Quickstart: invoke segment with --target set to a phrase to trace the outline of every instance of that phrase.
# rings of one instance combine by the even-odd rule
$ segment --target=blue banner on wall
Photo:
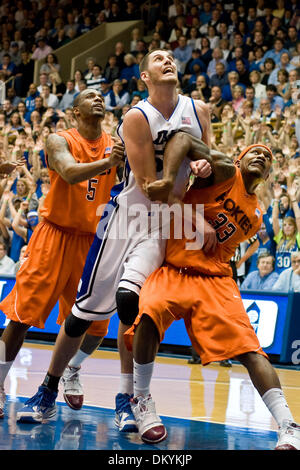
[[[280,355],[283,353],[282,349],[284,345],[284,338],[289,336],[289,325],[287,325],[287,320],[290,316],[289,311],[293,294],[251,292],[242,291],[241,293],[245,309],[249,317],[251,323],[265,352],[269,354]],[[175,321],[166,332],[163,342],[165,344],[184,346],[190,346],[190,341],[185,329],[184,320]],[[47,321],[43,330],[33,327],[29,328],[31,332],[50,333],[57,334],[60,328],[56,322],[58,314],[58,302],[51,313]],[[15,278],[0,277],[0,300],[4,299],[12,289],[15,283]],[[119,322],[117,313],[111,319],[107,338],[112,339],[117,339],[118,324]],[[0,310],[0,328],[4,328],[7,323],[5,315]]]

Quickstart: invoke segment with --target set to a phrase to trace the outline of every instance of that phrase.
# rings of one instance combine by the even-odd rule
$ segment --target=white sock
[[[153,372],[154,365],[154,361],[146,364],[139,364],[133,360],[134,368],[134,396],[142,395],[145,396],[149,395],[150,391],[150,385]]]
[[[133,373],[121,373],[120,380],[120,393],[125,394],[132,395],[133,393]]]
[[[283,392],[280,388],[272,388],[267,391],[262,397],[262,399],[279,426],[280,427],[284,419],[294,421],[293,417],[290,410],[285,398]]]
[[[4,388],[4,383],[10,369],[14,361],[11,361],[7,362],[1,362],[0,365],[0,387]]]
[[[74,367],[79,368],[84,360],[90,356],[90,355],[80,350],[78,350],[76,354],[72,357],[68,364],[70,367]]]

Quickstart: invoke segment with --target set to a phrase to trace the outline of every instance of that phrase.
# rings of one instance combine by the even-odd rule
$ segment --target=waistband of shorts
[[[65,227],[58,225],[49,220],[45,218],[44,218],[40,221],[43,223],[45,223],[53,227],[54,228],[66,233],[72,234],[78,236],[94,236],[95,234],[91,232],[85,232],[77,230],[73,228]]]
[[[192,276],[211,277],[228,277],[224,274],[211,274],[200,271],[194,267],[188,266],[182,267],[178,267],[166,262],[162,265],[172,269],[173,269],[179,273],[177,274]]]

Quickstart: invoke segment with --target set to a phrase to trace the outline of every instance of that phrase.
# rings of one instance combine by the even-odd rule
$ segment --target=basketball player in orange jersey
[[[59,312],[58,323],[61,324],[67,316],[76,298],[77,289],[88,251],[93,241],[100,214],[96,211],[109,200],[111,187],[116,183],[116,167],[123,159],[124,151],[122,143],[113,144],[111,136],[102,131],[101,124],[105,112],[103,96],[97,91],[89,88],[80,93],[74,100],[74,114],[78,124],[77,129],[73,128],[50,135],[46,144],[47,162],[50,178],[50,189],[45,199],[41,212],[42,220],[36,228],[25,253],[25,259],[16,277],[16,283],[12,291],[0,304],[0,308],[10,320],[0,339],[0,418],[4,416],[3,410],[5,401],[4,382],[11,366],[23,343],[27,330],[31,326],[43,329],[46,319],[59,299]],[[82,348],[89,354],[97,347],[107,332],[108,321],[92,323],[87,332]],[[74,407],[80,408],[83,403],[73,403]]]
[[[162,431],[162,425],[151,420],[152,409],[147,412],[147,402],[152,400],[149,391],[154,359],[165,332],[174,320],[183,319],[192,344],[199,355],[204,366],[212,362],[235,358],[241,362],[247,369],[254,385],[279,426],[279,438],[276,449],[293,450],[300,449],[300,426],[293,422],[292,416],[283,394],[278,376],[261,347],[244,308],[238,288],[232,277],[230,259],[239,243],[254,235],[261,226],[262,215],[255,192],[257,185],[268,177],[272,162],[272,154],[269,148],[263,145],[256,144],[249,147],[241,153],[236,165],[223,154],[208,150],[204,143],[183,132],[175,135],[166,147],[165,154],[170,153],[172,159],[180,158],[182,153],[187,154],[192,151],[201,156],[207,158],[211,165],[212,174],[206,181],[197,179],[184,198],[184,203],[192,205],[195,209],[197,204],[204,204],[204,216],[215,229],[217,233],[217,247],[212,255],[201,249],[186,249],[188,241],[183,234],[181,240],[172,237],[168,240],[164,265],[152,273],[141,289],[139,308],[139,314],[133,326],[125,334],[125,340],[129,349],[133,348],[133,354],[136,365],[134,373],[134,397],[130,402],[142,439],[146,442],[153,443],[161,441],[168,435]]]

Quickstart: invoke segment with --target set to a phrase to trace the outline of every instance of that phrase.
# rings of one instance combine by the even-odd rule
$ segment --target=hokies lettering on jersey
[[[231,215],[232,227],[235,232],[238,225],[246,236],[252,228],[252,224],[250,219],[243,209],[240,207],[239,203],[235,201],[225,193],[223,193],[214,200],[222,205],[224,213],[220,213],[219,218],[222,220],[215,220],[212,224],[213,228],[218,231],[219,226],[227,222],[229,218],[224,214]],[[257,217],[260,217],[260,210],[256,207],[255,216],[255,220],[257,220]],[[218,241],[223,242],[222,238],[220,236]]]

